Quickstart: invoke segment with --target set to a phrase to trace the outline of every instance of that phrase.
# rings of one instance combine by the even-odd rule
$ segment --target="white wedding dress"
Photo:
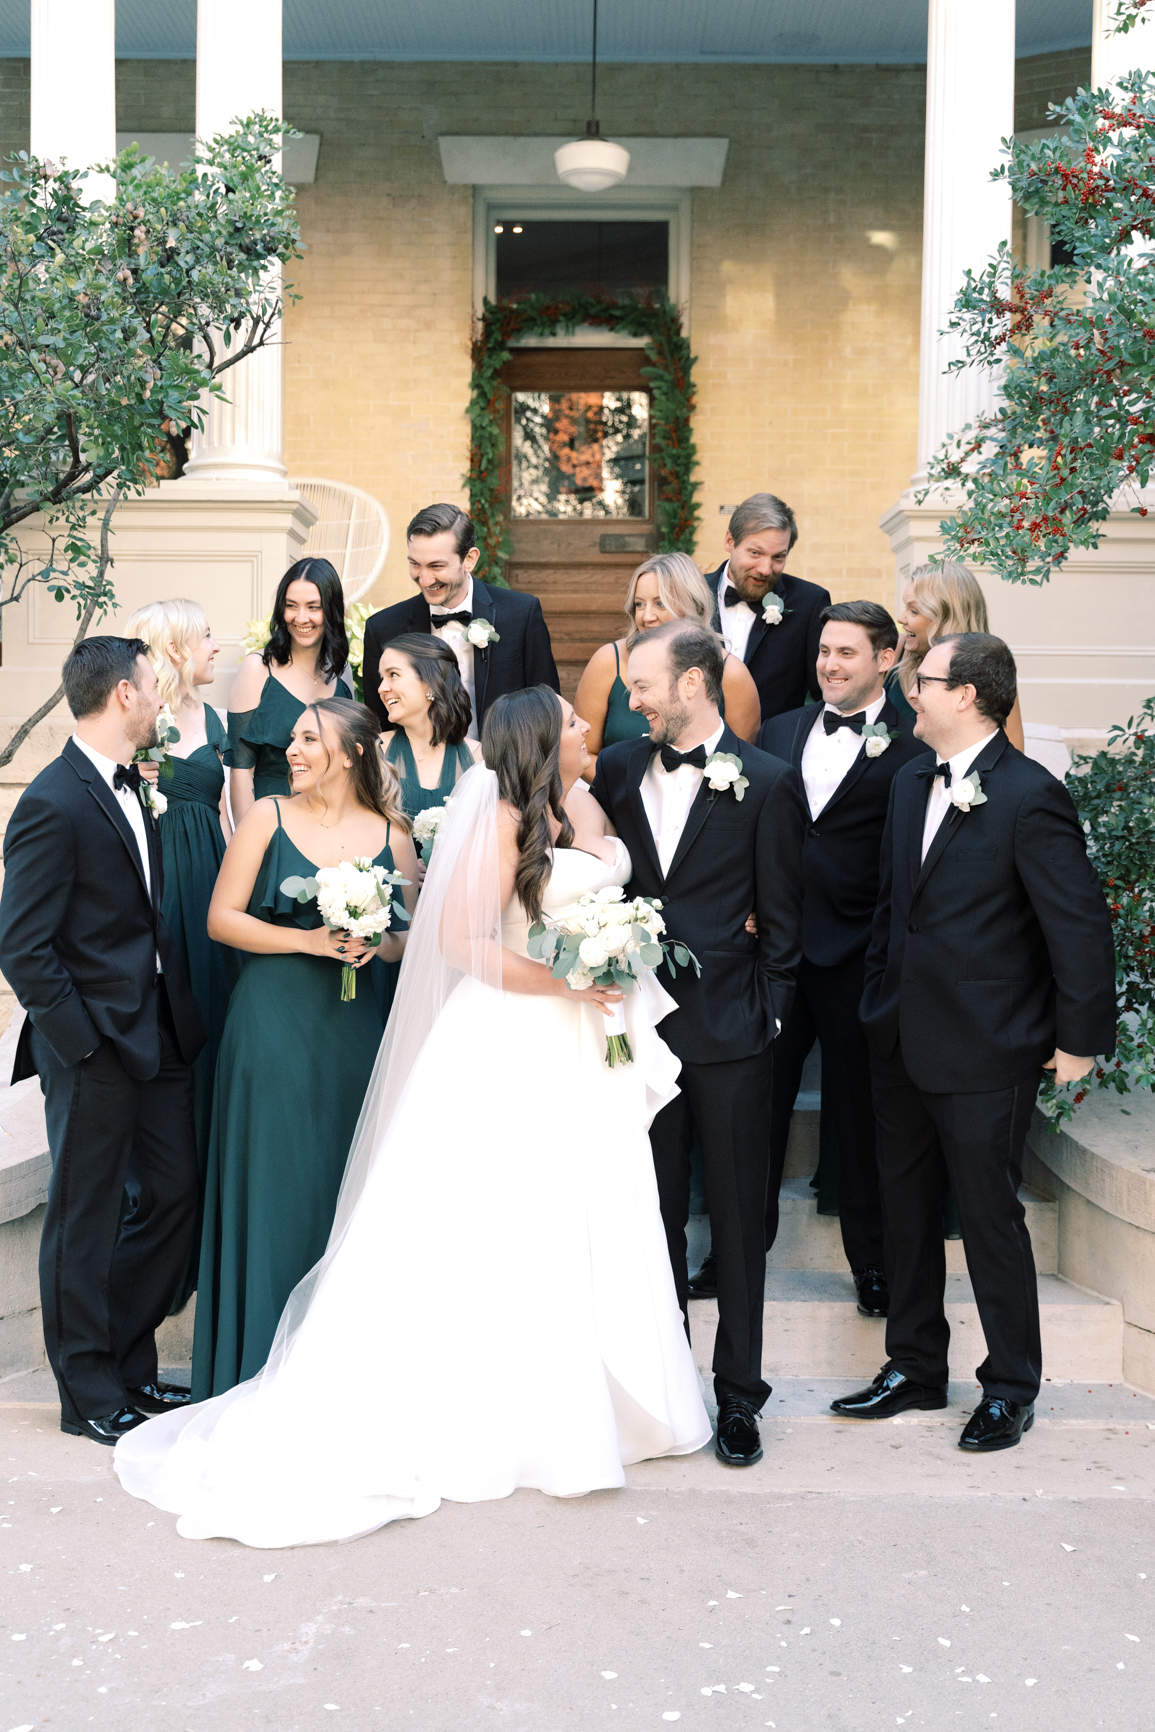
[[[611,1069],[605,1064],[605,1018],[592,1004],[499,991],[466,973],[450,992],[416,1056],[346,1227],[277,1366],[219,1398],[151,1420],[119,1442],[114,1463],[126,1490],[176,1514],[185,1537],[227,1536],[261,1548],[352,1538],[397,1518],[429,1515],[443,1498],[465,1502],[504,1497],[522,1486],[566,1497],[624,1484],[624,1464],[697,1450],[712,1436],[670,1272],[647,1133],[653,1114],[676,1093],[679,1064],[653,1028],[674,1004],[651,974],[626,1000],[634,1064]],[[614,866],[578,850],[557,850],[546,896],[547,912],[630,876],[629,856],[619,842]],[[514,901],[502,915],[501,943],[526,955],[525,911]]]

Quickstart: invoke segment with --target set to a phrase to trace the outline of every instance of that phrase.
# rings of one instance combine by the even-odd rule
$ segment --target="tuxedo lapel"
[[[952,805],[938,828],[919,871],[915,875],[912,901],[917,896],[950,842],[970,817],[958,807]],[[971,771],[983,776],[996,764],[1007,744],[1006,736],[1000,732],[971,765]],[[928,777],[927,785],[929,801],[930,793],[930,781]],[[921,828],[918,847],[921,853]],[[925,826],[925,806],[923,806],[923,822]]]
[[[490,649],[475,647],[473,655],[475,692],[478,730],[480,735],[480,722],[484,709],[490,662]],[[473,592],[473,613],[475,618],[484,618],[495,628],[496,606],[492,592],[483,584],[474,579]]]
[[[76,772],[87,785],[90,793],[122,839],[142,885],[148,895],[148,886],[137,840],[120,804],[113,792],[88,758],[69,741],[65,745],[64,754]],[[147,834],[150,821],[147,813],[144,813]],[[156,882],[156,873],[151,875]]]
[[[812,730],[817,723],[812,709],[808,709],[798,719],[792,744],[790,761],[795,769],[801,774],[802,758]],[[820,711],[823,706],[814,706]]]
[[[710,788],[705,776],[691,806],[669,869],[665,876],[668,882],[672,878],[700,833],[720,792]],[[718,744],[709,756],[719,753],[731,753],[740,757],[742,743],[730,728],[725,728]],[[733,799],[733,794],[729,793],[727,797]]]
[[[713,595],[713,607],[712,628],[716,633],[721,634],[720,604],[721,584],[722,573],[726,569],[725,565],[714,572],[706,574],[706,582]]]
[[[743,659],[745,666],[749,667],[758,648],[767,631],[765,617],[759,610],[756,614],[749,634]]]
[[[858,781],[872,764],[879,762],[879,758],[869,758],[864,743],[842,781],[833,793],[824,810],[824,814],[829,812],[836,804]],[[892,732],[896,730],[898,719],[894,707],[886,700],[877,720],[887,726]]]
[[[649,863],[658,878],[663,878],[656,843],[641,794],[641,783],[650,762],[651,752],[649,739],[643,739],[638,742],[625,769],[626,795],[626,805]]]

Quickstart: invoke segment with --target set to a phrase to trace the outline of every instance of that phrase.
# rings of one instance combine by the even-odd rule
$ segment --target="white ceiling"
[[[616,62],[896,63],[925,61],[927,0],[599,0],[599,58]],[[344,59],[566,62],[586,60],[590,47],[592,0],[284,0],[284,54],[288,60]],[[117,53],[120,58],[195,58],[196,0],[117,0]],[[1017,0],[1017,45],[1019,56],[1090,45],[1092,0]],[[0,57],[28,57],[30,0],[0,0]]]

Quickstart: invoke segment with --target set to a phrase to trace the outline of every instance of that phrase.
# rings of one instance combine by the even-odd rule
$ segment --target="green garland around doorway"
[[[538,294],[514,301],[485,302],[472,345],[470,470],[466,478],[481,555],[477,574],[490,584],[507,587],[503,567],[512,550],[508,526],[509,505],[502,414],[507,392],[499,373],[511,356],[511,342],[573,333],[580,325],[595,325],[643,339],[650,364],[641,370],[651,389],[651,460],[654,470],[659,551],[693,551],[699,519],[696,449],[691,431],[694,362],[677,307],[668,299],[638,301],[583,294],[557,301]]]

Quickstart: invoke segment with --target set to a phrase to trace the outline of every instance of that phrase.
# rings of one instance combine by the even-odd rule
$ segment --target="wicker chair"
[[[302,555],[329,559],[341,578],[347,607],[369,592],[383,567],[390,543],[389,517],[379,502],[367,492],[348,484],[314,478],[293,479],[289,482],[317,512],[317,520],[309,531]]]

